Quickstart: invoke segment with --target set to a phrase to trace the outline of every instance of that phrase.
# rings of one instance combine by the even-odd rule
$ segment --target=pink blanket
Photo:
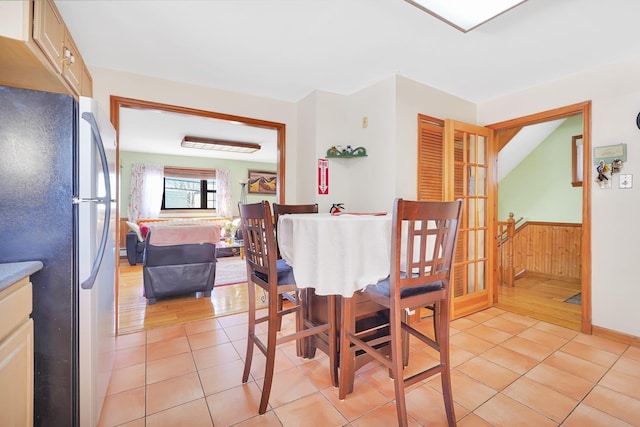
[[[148,226],[150,227],[151,235],[149,243],[158,246],[197,243],[218,243],[220,236],[220,226],[210,224],[196,225],[160,225],[152,224]]]

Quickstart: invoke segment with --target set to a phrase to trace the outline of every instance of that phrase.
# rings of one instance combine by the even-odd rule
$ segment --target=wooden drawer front
[[[5,289],[0,295],[0,340],[4,339],[11,331],[17,328],[22,323],[27,320],[32,310],[32,286],[28,278],[24,278],[15,284]]]

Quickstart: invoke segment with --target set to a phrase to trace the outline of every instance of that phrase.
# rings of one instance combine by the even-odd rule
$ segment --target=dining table
[[[352,297],[354,293],[387,277],[390,271],[390,255],[392,220],[391,215],[384,212],[364,213],[344,213],[336,214],[321,213],[315,214],[286,214],[279,217],[277,233],[278,244],[282,258],[292,267],[297,286],[301,288],[313,288],[316,295],[339,295],[345,297]]]
[[[388,322],[388,310],[363,296],[361,290],[387,277],[390,272],[390,254],[392,223],[392,216],[384,212],[369,213],[311,214],[284,214],[279,217],[276,236],[281,256],[292,268],[297,287],[303,290],[305,322],[310,326],[326,323],[326,305],[328,296],[336,296],[336,318],[330,320],[336,323],[336,329],[340,332],[342,322],[353,322],[357,330],[372,330],[371,339],[386,333],[385,326]],[[306,341],[304,357],[314,357],[316,347],[324,351],[331,357],[339,358],[339,354],[329,354],[327,343],[316,335]],[[351,374],[372,359],[365,353],[351,359],[355,369],[350,369]],[[345,304],[350,304],[350,319],[342,318],[340,307]],[[347,387],[350,393],[353,389],[353,374]]]

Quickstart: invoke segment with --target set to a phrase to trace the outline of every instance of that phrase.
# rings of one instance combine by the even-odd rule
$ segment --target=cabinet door
[[[62,62],[63,64],[62,75],[65,80],[71,87],[75,94],[80,94],[82,87],[82,75],[84,71],[84,64],[82,59],[79,54],[75,44],[69,33],[67,31],[64,38],[64,44],[63,53],[64,57]]]
[[[52,0],[34,1],[34,19],[33,38],[50,62],[54,69],[58,73],[62,73],[62,61],[64,57],[64,40],[66,31],[64,22]]]
[[[34,359],[33,338],[33,319],[28,319],[15,331],[0,343],[0,393],[0,426],[33,426],[33,403],[34,399],[33,390],[34,377],[33,370]]]

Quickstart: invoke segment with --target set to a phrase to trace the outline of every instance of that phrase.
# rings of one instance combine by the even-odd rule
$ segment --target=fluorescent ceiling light
[[[255,143],[241,142],[190,136],[185,136],[181,142],[181,146],[187,148],[193,148],[241,153],[252,153],[260,150],[261,146]]]
[[[527,0],[405,0],[432,15],[451,25],[465,33],[478,26],[526,1]]]

